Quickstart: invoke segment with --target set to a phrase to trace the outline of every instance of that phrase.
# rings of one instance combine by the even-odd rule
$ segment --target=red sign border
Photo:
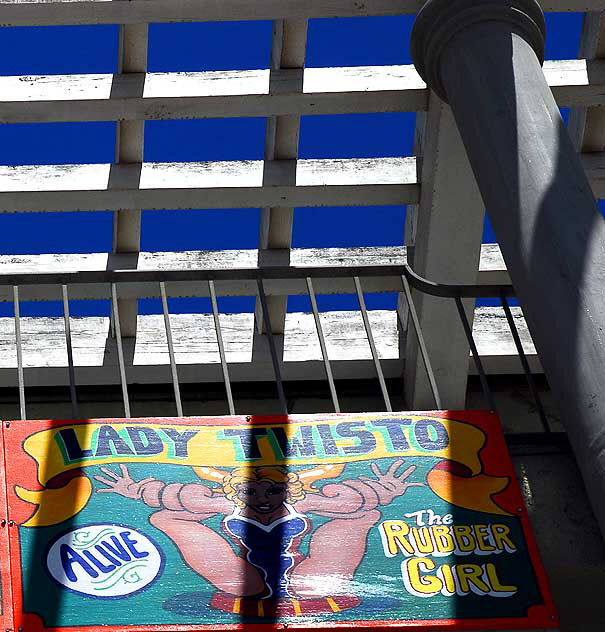
[[[14,608],[13,609],[12,572],[11,568],[13,556],[11,555],[10,542],[7,532],[10,532],[11,523],[9,519],[8,504],[8,498],[6,478],[6,456],[3,431],[6,424],[0,424],[0,452],[5,466],[0,469],[0,489],[6,493],[0,493],[0,577],[2,608],[0,614],[0,626],[5,630],[13,630],[13,626]]]
[[[530,558],[535,572],[544,603],[530,608],[527,617],[467,619],[358,621],[336,622],[296,622],[213,624],[188,624],[111,626],[111,632],[156,632],[235,631],[268,632],[272,630],[322,630],[333,628],[346,632],[359,628],[371,628],[389,630],[401,628],[435,631],[440,630],[464,631],[499,630],[558,629],[559,621],[538,547],[525,506],[521,498],[519,486],[497,414],[486,410],[425,411],[405,411],[387,414],[416,415],[449,419],[470,423],[486,431],[490,439],[480,451],[486,474],[502,475],[501,471],[490,472],[490,457],[498,455],[498,469],[506,469],[511,482],[506,491],[508,501],[516,504]],[[39,431],[85,421],[96,423],[126,423],[138,425],[161,422],[183,425],[237,425],[300,422],[319,418],[323,420],[381,415],[377,413],[340,413],[297,415],[275,415],[196,417],[109,418],[84,420],[36,420],[3,422],[0,440],[3,448],[4,467],[0,475],[0,489],[5,489],[5,498],[0,500],[0,516],[3,508],[8,511],[8,538],[0,538],[0,556],[3,548],[2,542],[8,540],[9,574],[2,565],[2,587],[5,604],[13,602],[13,609],[7,608],[0,617],[0,623],[7,630],[22,629],[28,632],[95,632],[106,631],[108,626],[45,627],[37,614],[23,612],[23,601],[19,533],[15,519],[11,515],[13,503],[25,505],[9,487],[14,471],[35,470],[36,464],[24,451],[15,450],[8,456],[7,451],[17,430],[17,442],[31,435],[31,424],[40,424]],[[26,424],[30,429],[25,432]]]

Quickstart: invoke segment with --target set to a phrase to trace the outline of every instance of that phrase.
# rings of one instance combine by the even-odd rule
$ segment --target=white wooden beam
[[[480,261],[479,266],[479,274],[477,278],[477,283],[482,284],[501,284],[499,285],[511,284],[511,280],[499,246],[498,244],[482,244]]]
[[[417,201],[419,190],[416,180],[415,158],[402,158],[305,160],[293,161],[228,161],[193,163],[166,163],[75,165],[0,166],[0,212],[63,211],[137,209],[243,208],[270,206],[387,205]]]
[[[111,74],[0,77],[0,122],[87,121],[196,118],[329,114],[347,112],[413,111],[426,108],[428,90],[412,66],[360,67],[294,69],[207,71],[195,72]]]
[[[394,15],[416,13],[423,4],[423,0],[366,0],[362,3],[358,0],[256,0],[206,0],[202,3],[197,0],[130,0],[124,3],[117,0],[0,0],[0,21],[5,26],[96,24],[123,24],[161,22],[292,19]],[[540,3],[545,11],[571,11],[576,12],[605,10],[605,0],[544,0]]]
[[[0,122],[9,123],[67,121],[148,120],[161,119],[304,115],[346,113],[413,111],[427,110],[428,90],[412,65],[288,69],[152,73],[135,72],[115,74],[0,76]],[[547,61],[544,66],[545,75],[560,106],[597,105],[602,102],[603,87],[605,83],[605,60]]]
[[[217,293],[221,296],[256,296],[256,283],[252,280],[238,280],[237,270],[259,270],[260,259],[265,269],[289,265],[300,272],[298,280],[265,280],[267,296],[300,295],[307,292],[304,276],[305,268],[324,267],[337,269],[360,266],[377,266],[377,276],[363,280],[368,291],[383,292],[399,291],[401,284],[399,277],[380,276],[379,268],[386,265],[405,265],[406,255],[404,247],[385,247],[381,248],[346,248],[274,250],[262,253],[256,250],[166,252],[144,252],[137,254],[90,253],[86,254],[0,255],[0,301],[12,301],[12,289],[10,285],[2,285],[2,278],[6,279],[9,275],[58,274],[75,276],[69,278],[63,277],[62,282],[69,283],[69,291],[71,299],[106,299],[110,297],[108,283],[78,282],[77,272],[102,273],[106,271],[128,271],[149,272],[179,270],[198,271],[213,270],[227,270],[234,280],[216,282]],[[124,299],[157,297],[159,293],[158,282],[133,281],[118,284],[118,296]],[[60,300],[60,287],[51,285],[22,285],[20,292],[22,300],[39,301]],[[194,296],[208,296],[208,287],[205,281],[167,282],[167,293],[171,296],[189,297]],[[350,278],[325,278],[314,281],[319,294],[349,293],[353,290]]]
[[[43,165],[0,166],[0,212],[38,212],[115,210],[127,208],[166,209],[239,208],[278,206],[304,207],[309,206],[385,205],[416,204],[420,197],[420,185],[417,178],[415,157],[395,158],[326,159],[259,161],[229,161],[174,163]],[[596,197],[605,198],[605,152],[584,153],[581,158]]]
[[[92,270],[148,270],[155,271],[180,269],[193,270],[257,268],[260,252],[254,248],[242,250],[157,252],[142,252],[138,254],[89,253],[79,254],[0,255],[0,275],[7,274],[65,273]],[[295,248],[283,253],[277,248],[263,255],[265,266],[279,266],[289,262],[294,267],[332,266],[336,268],[376,265],[404,265],[407,261],[407,246],[390,246],[386,247]],[[509,284],[510,280],[498,244],[482,244],[481,255],[477,284]]]
[[[148,24],[129,24],[120,26],[119,39],[119,72],[127,76],[131,73],[145,73],[147,69],[148,31]],[[116,164],[125,164],[142,163],[144,159],[144,138],[145,120],[140,120],[118,121],[116,128]],[[114,212],[113,225],[113,250],[117,253],[136,253],[140,250],[141,216],[142,210],[138,209],[119,209]],[[137,300],[118,301],[121,334],[125,337],[132,337],[136,335],[138,304]],[[139,97],[142,97],[142,85]]]
[[[260,252],[255,249],[242,250],[157,252],[141,252],[137,254],[94,253],[78,254],[0,255],[0,276],[12,274],[71,273],[82,271],[113,271],[136,270],[140,271],[207,270],[255,269],[259,267]],[[262,255],[264,267],[289,265],[294,268],[317,267],[343,267],[401,265],[406,264],[406,248],[402,246],[386,247],[315,248],[284,251],[276,249]],[[498,246],[488,245],[493,248]]]
[[[137,271],[141,273],[177,270],[195,271],[222,270],[231,272],[233,280],[216,281],[218,294],[226,296],[256,296],[256,283],[250,280],[238,280],[238,271],[259,271],[259,252],[255,250],[201,251],[149,253],[142,252],[137,255],[97,253],[86,254],[0,255],[0,301],[12,301],[11,280],[2,285],[2,280],[14,275],[64,275],[60,282],[70,283],[70,297],[74,299],[107,299],[110,295],[107,283],[85,281],[78,273],[93,273]],[[303,280],[306,268],[318,267],[339,269],[361,266],[377,266],[377,276],[364,278],[364,289],[368,292],[401,292],[401,280],[399,276],[380,276],[381,266],[403,266],[407,260],[405,247],[296,249],[283,252],[276,249],[263,253],[262,264],[265,269],[290,263],[290,268],[298,271],[297,279],[265,280],[267,296],[304,295],[307,291]],[[511,283],[498,247],[494,244],[483,244],[478,283]],[[157,282],[134,280],[119,283],[118,295],[124,299],[159,297],[159,291]],[[60,288],[49,284],[39,285],[21,285],[21,299],[35,301],[55,301],[61,299]],[[167,292],[171,297],[208,296],[206,281],[192,281],[167,282]],[[314,284],[318,294],[352,294],[351,278],[315,278]]]
[[[37,274],[66,274],[82,272],[129,271],[212,270],[235,270],[258,269],[261,256],[257,249],[244,250],[159,252],[143,252],[136,254],[91,253],[81,254],[0,255],[0,280],[8,275]],[[267,253],[262,253],[262,263],[264,267],[288,265],[304,273],[304,268],[315,267],[354,268],[360,266],[403,266],[407,261],[407,248],[403,246],[390,247],[316,248],[285,251],[274,249]],[[510,280],[498,244],[483,244],[477,280],[480,284],[509,284]],[[399,292],[399,279],[392,279],[386,287]],[[85,286],[77,289],[81,298],[91,298],[92,294],[87,295]],[[46,300],[55,296],[56,291],[47,289]],[[377,287],[372,280],[364,280],[370,289]],[[350,286],[345,291],[352,291]]]
[[[384,275],[384,265],[400,266],[406,262],[405,248],[399,247],[378,248],[349,248],[274,250],[262,252],[255,250],[231,251],[205,251],[116,254],[99,253],[80,255],[30,255],[24,256],[0,255],[0,301],[11,301],[14,275],[40,275],[48,279],[49,274],[62,275],[58,282],[68,284],[71,299],[106,299],[110,297],[109,283],[84,278],[82,274],[93,274],[92,278],[101,279],[106,272],[138,272],[142,273],[183,270],[190,272],[216,270],[227,272],[226,279],[215,281],[218,296],[256,296],[257,290],[255,278],[249,271],[260,272],[260,262],[265,272],[273,267],[283,268],[284,264],[297,272],[295,279],[265,279],[265,290],[268,297],[306,294],[305,269],[321,267],[336,271],[357,266],[376,266],[376,277],[363,279],[368,292],[397,292],[401,287],[401,277]],[[160,295],[157,280],[141,281],[140,276],[119,283],[117,288],[120,299],[148,298]],[[181,297],[208,296],[208,284],[194,275],[192,280],[166,282],[167,295]],[[22,301],[52,301],[60,299],[60,286],[46,283],[37,285],[21,284],[20,294]],[[352,293],[352,278],[336,274],[314,280],[317,293],[326,294]]]
[[[298,71],[301,79],[305,61],[308,20],[304,19],[274,20],[271,60],[271,70],[294,69]],[[296,160],[298,156],[300,117],[296,115],[271,116],[267,121],[265,148],[265,160]],[[292,242],[292,233],[294,208],[282,205],[272,207],[265,207],[261,209],[259,233],[259,250],[281,249],[289,249]],[[267,299],[268,316],[273,334],[281,335],[284,331],[287,306],[287,296],[274,296]],[[264,334],[265,324],[259,300],[256,307],[257,331]],[[298,90],[303,91],[302,80]]]
[[[599,59],[583,59],[546,61],[542,69],[557,103],[561,107],[595,106],[603,103],[603,87],[605,83],[605,60]]]
[[[7,26],[68,24],[123,24],[147,22],[164,22],[295,19],[330,17],[346,17],[376,15],[391,15],[416,12],[422,4],[421,0],[408,0],[403,3],[397,0],[367,0],[362,3],[355,0],[308,0],[304,2],[297,0],[206,0],[202,3],[197,0],[130,0],[126,2],[106,0],[0,0],[0,21]]]
[[[118,284],[117,293],[119,300],[130,300],[138,298],[158,298],[160,294],[157,282],[145,281],[123,281]],[[20,300],[25,301],[61,301],[61,289],[59,285],[43,284],[28,284],[20,287]],[[166,281],[166,292],[169,297],[209,297],[207,281]],[[236,274],[233,281],[215,281],[216,292],[219,297],[228,296],[245,296],[253,298],[257,296],[257,285],[255,280],[237,280]],[[101,299],[107,301],[110,297],[109,283],[73,283],[69,284],[70,299],[81,300]],[[306,295],[307,291],[304,279],[286,280],[279,279],[264,281],[265,292],[267,296]],[[383,276],[364,279],[364,291],[374,293],[394,293],[399,291],[401,287],[400,276]],[[350,294],[352,283],[351,278],[317,279],[313,282],[317,294]],[[0,302],[12,302],[12,286],[0,286]]]
[[[602,107],[588,107],[596,104],[586,103],[580,103],[571,110],[569,118],[569,132],[578,152],[602,152],[605,148],[605,114]],[[605,62],[605,17],[603,13],[589,12],[584,17],[583,30],[580,42],[579,55],[590,60],[589,64],[601,64]]]
[[[420,204],[408,206],[406,220],[406,243],[413,248],[410,265],[419,275],[436,282],[447,283],[476,283],[485,213],[482,201],[450,108],[433,94],[431,98],[428,113],[417,120],[418,148],[422,157],[422,186]],[[465,408],[469,348],[454,301],[414,292],[413,296],[440,394],[443,407],[456,410]],[[411,409],[430,409],[435,403],[413,330],[408,326],[404,382],[407,407]],[[465,301],[468,318],[472,320],[474,301]]]
[[[184,383],[221,382],[222,376],[211,314],[173,314],[170,318],[180,381]],[[62,318],[22,318],[23,356],[27,386],[44,386],[65,385],[67,360]],[[73,360],[78,371],[78,383],[84,385],[119,384],[118,363],[115,341],[109,337],[109,319],[100,317],[72,318]],[[359,312],[328,312],[321,315],[328,351],[336,378],[373,378],[376,374]],[[125,341],[128,380],[140,383],[166,383],[170,381],[169,358],[162,315],[139,315],[138,338]],[[222,314],[223,335],[232,381],[270,381],[274,379],[268,353],[264,362],[252,362],[253,314]],[[284,340],[284,378],[290,380],[317,379],[322,367],[320,348],[315,333],[312,314],[290,313],[287,318]],[[501,310],[480,307],[476,312],[474,331],[478,347],[490,374],[517,374],[521,372],[513,341]],[[385,377],[396,378],[401,376],[395,311],[376,310],[369,313]],[[13,324],[10,318],[0,318],[0,386],[14,386],[16,382],[16,355]],[[532,369],[540,371],[539,365],[519,308],[512,308]]]

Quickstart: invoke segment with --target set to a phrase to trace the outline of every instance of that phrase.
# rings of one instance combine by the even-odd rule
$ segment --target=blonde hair
[[[237,486],[243,483],[269,481],[267,482],[283,484],[287,486],[287,502],[292,504],[303,499],[305,496],[302,483],[297,473],[289,472],[285,467],[279,466],[271,466],[269,467],[254,467],[250,468],[242,467],[236,468],[224,477],[222,485],[223,492],[228,499],[236,503],[238,507],[242,508],[246,505],[237,495]]]

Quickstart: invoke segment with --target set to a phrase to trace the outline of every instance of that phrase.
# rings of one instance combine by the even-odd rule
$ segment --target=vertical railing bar
[[[66,345],[68,364],[68,370],[70,389],[70,397],[72,409],[72,419],[79,419],[79,414],[77,396],[75,377],[75,369],[73,357],[72,338],[71,333],[68,288],[67,284],[63,284],[62,289],[64,325],[66,340]]]
[[[329,385],[332,400],[335,412],[340,413],[340,408],[332,371],[325,342],[325,339],[319,313],[315,294],[311,278],[307,277],[306,281],[308,293],[310,299],[315,322],[316,329],[318,336],[326,375]]]
[[[159,284],[160,290],[163,314],[166,334],[169,354],[170,365],[174,391],[176,408],[178,417],[182,417],[183,415],[182,401],[180,391],[177,366],[176,364],[172,334],[170,322],[167,298],[165,286],[165,282],[161,281]]]
[[[496,410],[494,398],[487,381],[486,374],[475,343],[470,325],[464,309],[462,301],[460,297],[456,295],[455,300],[461,322],[470,347],[473,358],[478,372],[484,395],[488,403],[489,410],[494,411]]]
[[[540,397],[538,393],[518,331],[512,315],[508,301],[505,294],[501,292],[500,296],[506,317],[522,366],[531,394],[533,398],[545,433],[550,433],[551,429]]]
[[[233,397],[228,367],[224,345],[218,309],[218,305],[214,282],[213,280],[208,280],[208,285],[212,308],[215,330],[221,363],[223,378],[225,386],[229,410],[230,415],[235,415],[235,410]]]
[[[367,337],[370,347],[376,371],[386,408],[387,412],[392,412],[392,408],[381,365],[377,350],[372,333],[361,285],[359,277],[353,276],[354,282],[361,313]]]
[[[22,342],[20,320],[19,291],[19,287],[15,285],[13,289],[14,319],[15,325],[16,351],[17,353],[17,365],[18,383],[20,410],[20,416],[21,420],[26,420],[26,409],[24,385],[23,357],[22,354]]]
[[[262,279],[257,279],[258,292],[266,330],[266,334],[268,339],[270,353],[275,377],[279,400],[284,414],[288,414],[287,402],[285,396],[277,352],[274,339],[267,302]]]
[[[437,410],[441,410],[442,406],[440,395],[428,353],[423,333],[420,324],[416,308],[412,296],[408,280],[403,274],[401,278],[404,290],[404,295],[409,311],[421,355],[432,393]],[[399,310],[396,310],[401,323],[404,327]]]
[[[116,284],[111,282],[112,307],[115,332],[115,336],[118,354],[118,358],[121,384],[124,405],[125,417],[129,418],[131,415],[128,391],[124,358],[121,331],[121,327],[119,317],[119,313]]]

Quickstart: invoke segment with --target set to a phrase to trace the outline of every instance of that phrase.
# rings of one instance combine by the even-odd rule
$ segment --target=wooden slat
[[[273,206],[387,205],[417,203],[419,199],[415,157],[399,158],[335,159],[287,161],[220,161],[216,162],[71,165],[0,166],[0,212],[73,211],[113,210],[127,208],[165,209],[238,208]],[[595,194],[599,198],[605,197],[605,152],[582,154],[582,160]]]
[[[171,314],[171,323],[180,382],[217,382],[222,380],[219,355],[210,314]],[[65,368],[67,361],[63,323],[61,318],[26,318],[22,319],[25,372],[28,386],[65,384]],[[118,382],[117,355],[114,340],[108,339],[109,319],[100,317],[72,318],[73,353],[79,385],[114,384]],[[328,312],[321,315],[328,350],[336,378],[369,378],[375,376],[370,352],[359,312]],[[126,341],[124,348],[129,380],[143,383],[167,382],[169,360],[162,315],[139,315],[137,342]],[[225,347],[233,381],[274,379],[267,352],[252,364],[253,314],[226,314],[221,317]],[[316,379],[321,373],[321,352],[315,333],[312,314],[292,313],[287,315],[284,339],[284,361],[283,368],[285,379]],[[479,349],[490,373],[520,373],[520,367],[502,310],[491,308],[479,308],[476,313],[474,331]],[[401,372],[395,312],[376,309],[369,314],[384,372],[387,377],[399,377]],[[0,318],[0,383],[5,386],[15,384],[16,352],[11,318]],[[518,307],[512,309],[532,366],[538,368],[535,352]]]
[[[12,301],[11,285],[1,285],[2,276],[21,274],[76,274],[80,272],[129,271],[152,272],[166,270],[231,270],[236,280],[238,270],[258,270],[259,253],[255,250],[228,251],[195,251],[172,253],[141,253],[137,256],[100,253],[81,255],[0,255],[0,301]],[[319,267],[335,268],[367,266],[403,265],[406,261],[406,247],[374,248],[293,249],[290,253],[276,250],[263,254],[263,267],[289,265],[300,273],[300,278],[295,280],[269,280],[265,282],[268,296],[305,295],[304,268]],[[497,244],[483,244],[481,266],[477,279],[479,283],[510,283]],[[75,276],[61,281],[71,283],[69,296],[73,299],[106,299],[110,297],[107,283],[78,283]],[[159,297],[157,282],[129,281],[118,286],[120,298]],[[181,281],[166,284],[169,296],[208,296],[207,283],[203,281]],[[255,296],[256,282],[248,280],[217,281],[217,291],[224,296]],[[401,280],[395,275],[364,278],[364,289],[368,292],[400,292]],[[60,288],[50,285],[24,285],[21,289],[22,299],[27,300],[60,300]],[[352,289],[350,278],[315,279],[314,285],[318,294],[350,294]]]
[[[319,294],[351,293],[352,285],[350,277],[342,274],[343,267],[376,266],[376,277],[364,279],[366,290],[376,292],[392,292],[401,289],[399,276],[385,276],[384,265],[400,266],[405,263],[405,249],[401,247],[381,248],[351,248],[275,250],[260,253],[256,250],[230,251],[197,251],[170,253],[110,254],[105,253],[66,255],[0,256],[0,301],[12,301],[12,284],[22,283],[21,296],[23,300],[52,301],[60,299],[59,285],[47,283],[49,275],[56,275],[57,283],[69,283],[71,299],[106,299],[110,297],[108,281],[104,281],[108,272],[124,272],[136,275],[118,284],[118,296],[122,299],[158,297],[159,293],[157,272],[179,270],[189,274],[186,280],[166,282],[168,295],[185,297],[208,296],[208,283],[201,278],[204,271],[213,270],[221,271],[223,280],[216,281],[217,293],[221,296],[255,296],[257,291],[255,278],[264,269],[266,278],[272,269],[293,271],[296,275],[273,275],[265,281],[266,295],[277,296],[306,294],[305,277],[309,268],[333,269],[336,274],[316,279],[315,284]],[[27,284],[13,275],[40,276],[41,284]],[[153,274],[151,279],[143,280],[140,275]],[[201,272],[198,280],[195,271]]]
[[[129,24],[120,26],[118,60],[119,71],[126,77],[132,73],[145,73],[147,69],[148,35],[148,24]],[[115,163],[120,164],[142,163],[144,159],[144,140],[145,120],[119,120],[116,126]],[[140,242],[142,210],[138,209],[119,209],[114,212],[113,223],[113,250],[117,253],[137,253],[140,249]],[[136,300],[120,301],[118,307],[121,336],[131,337],[136,335],[138,303]]]
[[[265,280],[267,296],[277,296],[306,294],[305,269],[319,267],[339,269],[358,266],[404,265],[406,258],[405,247],[387,247],[382,248],[347,248],[275,250],[263,253],[255,250],[166,252],[131,254],[117,254],[97,253],[93,254],[4,255],[0,256],[0,301],[12,301],[12,281],[8,276],[18,274],[30,275],[71,274],[69,278],[62,276],[61,282],[70,283],[70,298],[75,299],[106,299],[110,296],[108,283],[78,282],[79,273],[103,274],[107,271],[137,271],[142,273],[159,271],[182,270],[192,271],[223,270],[234,280],[216,282],[217,293],[221,296],[255,296],[257,291],[255,280],[238,280],[238,271],[259,272],[259,259],[262,253],[263,268],[286,266],[298,270],[298,280]],[[156,280],[145,282],[132,280],[118,285],[119,295],[122,299],[156,297],[160,294]],[[208,296],[208,284],[204,281],[167,282],[167,293],[171,296]],[[22,285],[21,294],[23,300],[60,300],[60,291],[57,285]],[[319,294],[350,293],[353,286],[349,277],[338,279],[330,278],[316,279],[316,286]],[[369,291],[387,292],[399,290],[399,277],[379,276],[363,280]],[[2,276],[8,280],[2,286]]]
[[[274,20],[270,70],[294,69],[301,78],[305,61],[308,20]],[[281,115],[269,117],[267,121],[264,158],[268,160],[297,160],[298,154],[300,123],[300,115]],[[294,208],[281,204],[274,207],[261,208],[259,235],[259,250],[283,249],[289,249],[292,242]],[[268,297],[267,302],[267,314],[264,315],[259,301],[256,307],[257,330],[262,334],[266,331],[265,317],[269,319],[272,333],[280,335],[284,330],[287,305],[287,297]],[[303,89],[301,82],[299,90]]]
[[[128,24],[133,23],[230,20],[261,20],[303,18],[317,18],[392,15],[416,13],[423,4],[423,0],[366,0],[362,3],[358,0],[265,0],[162,0],[130,0],[126,2],[114,0],[0,0],[0,20],[3,25],[10,26],[66,24]],[[541,4],[545,11],[596,11],[605,9],[605,0],[543,0]]]
[[[165,22],[231,20],[261,20],[380,15],[391,15],[416,12],[422,4],[421,0],[367,0],[360,2],[356,0],[278,0],[193,0],[130,0],[126,2],[107,0],[40,0],[32,2],[28,0],[0,0],[0,21],[8,26],[67,24],[122,24],[146,22]]]
[[[543,68],[546,78],[559,107],[595,106],[603,103],[603,86],[605,82],[605,60],[599,59],[591,60],[580,59],[576,60],[546,61]]]
[[[109,74],[0,77],[0,122],[81,121],[186,118],[329,114],[343,112],[415,111],[426,107],[428,91],[413,66],[362,67],[256,70],[211,71],[197,72]]]
[[[118,287],[118,297],[122,300],[141,298],[158,298],[160,294],[157,282],[129,281],[120,283]],[[209,297],[206,281],[173,281],[165,283],[168,297]],[[270,280],[264,282],[267,296],[306,295],[306,286],[303,278],[293,280]],[[217,296],[241,296],[256,297],[257,283],[249,279],[237,281],[215,281]],[[83,283],[70,285],[70,299],[79,299],[86,300],[111,298],[107,283]],[[23,301],[61,301],[60,286],[31,284],[22,288],[20,295]],[[364,291],[377,293],[396,292],[400,289],[401,283],[400,277],[394,276],[385,276],[364,279]],[[350,294],[352,282],[350,278],[341,278],[331,279],[318,279],[313,282],[318,294]],[[0,302],[11,302],[11,289],[7,286],[0,286]]]
[[[220,270],[257,269],[259,264],[259,251],[254,249],[242,250],[160,252],[143,252],[136,254],[87,253],[79,254],[0,255],[0,283],[3,275],[34,274],[66,274],[87,271],[117,271],[126,270],[153,271],[222,269]],[[282,250],[274,249],[269,253],[262,253],[264,267],[287,265],[304,271],[305,267],[343,267],[404,265],[407,261],[406,246],[381,247],[322,248]],[[483,244],[477,283],[509,284],[510,280],[498,244]]]
[[[402,204],[418,200],[418,189],[414,157],[402,158],[279,161],[230,161],[195,163],[167,163],[76,165],[57,165],[0,167],[0,211],[9,212],[98,210],[132,209],[243,208],[268,206],[379,205]]]
[[[593,103],[579,103],[570,111],[569,122],[569,131],[572,141],[579,152],[602,152],[605,148],[605,115],[602,107],[588,107]],[[583,30],[580,42],[580,56],[590,59],[589,64],[602,64],[605,57],[605,15],[601,13],[587,13],[584,17]]]
[[[173,270],[196,270],[257,268],[260,252],[254,248],[245,250],[157,252],[143,252],[136,254],[89,253],[77,254],[0,255],[0,275],[15,274],[67,273],[80,271],[127,270],[152,271]],[[299,268],[319,266],[350,267],[372,265],[403,265],[406,261],[406,248],[402,246],[391,247],[366,247],[293,249],[289,251],[274,249],[269,253],[263,253],[263,265],[267,267],[273,266],[288,265]]]
[[[410,265],[420,276],[442,283],[476,283],[485,214],[484,205],[450,108],[433,93],[427,115],[417,117],[416,150],[421,156],[422,184],[420,204],[407,207],[405,243],[413,247]],[[416,292],[412,292],[434,373],[440,377],[439,389],[442,405],[451,410],[463,409],[465,405],[467,379],[466,370],[469,346],[464,330],[459,325],[456,303]],[[417,339],[408,328],[404,382],[407,407],[413,410],[432,408],[435,402],[423,360],[418,348]],[[468,318],[472,325],[474,301],[469,300],[464,303]]]
[[[177,119],[182,118],[269,116],[372,112],[416,111],[425,110],[428,102],[428,90],[412,65],[293,69],[159,73],[132,73],[117,74],[0,76],[0,122],[38,122]],[[544,68],[546,77],[560,106],[596,105],[602,102],[603,86],[605,82],[605,60],[546,61]]]
[[[476,282],[483,284],[510,284],[511,282],[500,248],[498,244],[483,244],[482,246],[479,267],[479,274]]]
[[[417,181],[415,157],[394,158],[331,159],[288,161],[231,161],[174,163],[50,165],[0,166],[0,212],[88,211],[130,208],[164,209],[241,208],[276,206],[324,206],[416,204],[419,200],[420,187]],[[596,197],[605,198],[605,152],[582,154],[582,160]]]

